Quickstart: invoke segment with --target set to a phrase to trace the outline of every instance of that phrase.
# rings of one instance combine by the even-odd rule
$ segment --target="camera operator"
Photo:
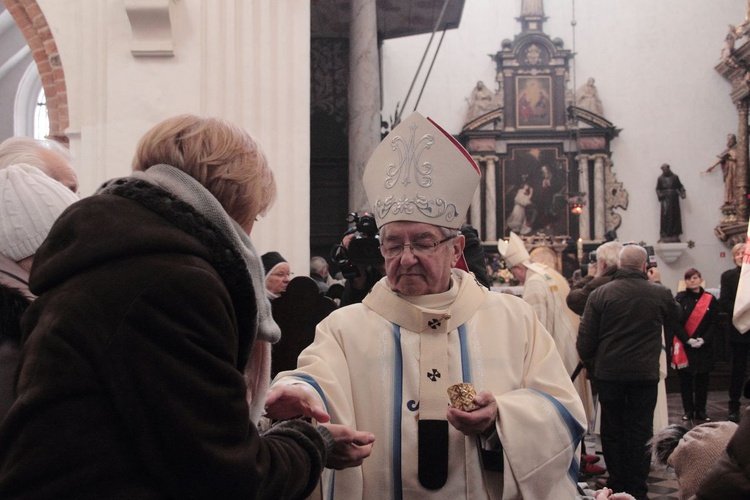
[[[580,316],[583,314],[588,296],[594,290],[598,287],[611,281],[613,275],[617,269],[619,252],[622,248],[622,244],[616,241],[612,241],[603,244],[598,247],[592,255],[593,257],[589,265],[589,272],[581,281],[572,287],[566,298],[566,302],[568,306],[572,311]],[[595,266],[592,272],[591,265]]]
[[[331,251],[331,258],[338,266],[345,280],[344,289],[340,301],[340,307],[347,305],[361,302],[371,289],[385,274],[384,261],[379,248],[380,243],[376,221],[372,215],[366,212],[361,214],[354,212],[348,214],[346,221],[353,225],[344,233],[341,243],[335,245]]]

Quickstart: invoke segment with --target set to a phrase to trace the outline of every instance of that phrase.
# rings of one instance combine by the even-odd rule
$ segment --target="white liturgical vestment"
[[[308,383],[317,391],[333,422],[373,433],[376,438],[371,454],[360,467],[328,472],[321,481],[322,498],[353,499],[403,499],[428,498],[480,500],[522,498],[538,500],[574,498],[579,465],[578,445],[586,422],[583,407],[550,336],[537,319],[530,306],[517,297],[485,290],[467,273],[453,269],[451,289],[446,293],[405,299],[389,289],[386,278],[378,282],[362,304],[351,305],[335,311],[318,325],[314,342],[299,355],[297,369],[280,373],[272,385]],[[490,390],[499,405],[495,432],[502,446],[503,472],[487,470],[481,461],[477,436],[468,437],[449,425],[449,445],[447,481],[440,489],[428,490],[418,480],[418,423],[421,407],[435,415],[434,408],[448,408],[448,395],[431,389],[433,383],[446,387],[459,382],[472,382],[477,391]],[[444,353],[419,353],[427,345],[443,345]],[[422,335],[439,335],[445,338],[436,343],[422,342]],[[427,370],[420,362],[426,355],[437,367]]]

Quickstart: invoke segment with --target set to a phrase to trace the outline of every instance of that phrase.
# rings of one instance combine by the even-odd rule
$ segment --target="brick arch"
[[[41,77],[42,85],[45,91],[50,127],[50,138],[68,144],[68,139],[64,132],[69,123],[66,86],[64,73],[57,46],[49,26],[43,13],[36,0],[2,0],[4,4],[24,36],[29,46]]]

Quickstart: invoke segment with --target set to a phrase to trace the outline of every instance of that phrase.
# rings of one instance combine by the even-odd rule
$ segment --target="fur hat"
[[[660,431],[652,438],[651,442],[654,458],[656,462],[668,465],[674,469],[678,481],[680,498],[690,498],[695,495],[706,473],[719,458],[726,449],[728,443],[738,428],[736,423],[724,421],[702,424],[694,427],[688,431],[685,427],[677,425],[671,425]]]
[[[498,240],[498,251],[505,261],[508,268],[511,268],[519,264],[530,263],[530,256],[522,239],[515,232],[510,232],[508,241],[501,239]]]
[[[266,278],[277,265],[288,262],[278,252],[272,251],[264,254],[261,256]]]
[[[418,222],[455,229],[460,229],[480,180],[480,171],[470,154],[449,134],[432,121],[415,112],[394,128],[375,150],[367,164],[363,177],[363,182],[370,205],[379,227],[391,222],[399,221]]]
[[[47,236],[54,222],[67,207],[78,200],[77,196],[62,184],[43,173],[40,169],[26,164],[16,164],[0,169],[0,253],[16,262],[35,254],[40,245]]]

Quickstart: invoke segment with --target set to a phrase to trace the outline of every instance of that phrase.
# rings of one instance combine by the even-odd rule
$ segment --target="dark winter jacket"
[[[10,259],[0,254],[0,423],[4,418],[14,401],[14,386],[15,376],[20,354],[21,328],[21,319],[25,311],[35,297],[31,293],[28,288],[28,272]]]
[[[274,427],[263,438],[249,421],[243,370],[258,327],[251,277],[241,257],[201,214],[162,190],[142,182],[117,193],[91,196],[65,210],[36,254],[30,285],[39,297],[24,316],[24,338],[17,399],[0,430],[0,498],[242,498],[295,498],[308,494],[316,484],[326,456],[321,434],[300,420]]]
[[[620,269],[615,273],[611,282],[599,287],[590,294],[580,325],[577,346],[579,355],[595,379],[613,381],[657,381],[659,377],[659,359],[662,347],[662,326],[666,324],[680,329],[681,309],[666,287],[649,281],[644,273],[630,269]]]
[[[584,278],[579,286],[573,286],[566,298],[566,302],[569,308],[576,314],[583,315],[588,298],[591,293],[600,286],[609,283],[617,270],[617,267],[609,267],[602,276],[594,277],[590,279]]]
[[[733,325],[732,320],[734,305],[741,271],[741,267],[737,266],[732,269],[723,272],[720,279],[720,292],[719,305],[724,315],[724,319],[730,342],[750,343],[750,335],[746,334],[741,334]]]
[[[720,327],[718,302],[716,298],[709,294],[711,298],[708,308],[702,320],[690,338],[682,328],[675,332],[678,339],[683,343],[688,360],[688,366],[684,370],[693,373],[703,373],[711,371],[713,367],[713,360],[714,340],[717,329]],[[676,299],[683,311],[683,327],[687,321],[701,296],[706,293],[702,287],[698,293],[687,290],[678,293]],[[700,348],[694,348],[687,342],[691,338],[696,339],[701,338],[705,341]],[[669,342],[670,349],[673,344]]]

